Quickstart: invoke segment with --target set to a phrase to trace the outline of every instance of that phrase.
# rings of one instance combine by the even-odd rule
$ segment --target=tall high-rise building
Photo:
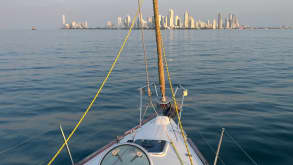
[[[66,18],[64,14],[62,16],[62,24],[65,25],[66,23]]]
[[[230,12],[228,16],[229,24],[229,28],[232,28],[232,24],[234,24],[232,22],[233,16]]]
[[[226,18],[225,21],[225,28],[228,29],[230,28],[230,23],[228,18]]]
[[[240,27],[239,22],[239,21],[236,15],[233,15],[232,20],[232,24],[233,22],[232,27],[233,28],[235,29]]]
[[[165,16],[161,16],[161,20],[160,18],[161,22],[160,20],[160,26],[163,27],[165,26]]]
[[[233,14],[232,17],[232,25],[231,26],[234,30],[236,27],[236,18],[237,20],[236,15]]]
[[[186,11],[184,15],[184,28],[189,28],[189,15],[187,11]]]
[[[159,17],[159,26],[162,27],[164,20],[163,22],[163,18],[160,14]],[[155,23],[155,22],[154,21],[154,23]]]
[[[124,26],[127,28],[129,28],[131,24],[131,17],[128,15],[124,20]]]
[[[224,28],[223,27],[223,19],[221,13],[218,13],[218,24],[217,28],[220,29]]]
[[[238,18],[236,16],[236,28],[239,28],[240,26]]]
[[[164,28],[167,28],[169,23],[167,22],[169,22],[168,17],[168,16],[163,17],[165,18],[164,21]]]
[[[175,26],[176,28],[180,28],[182,23],[181,22],[181,18],[178,16],[176,16],[175,19]]]
[[[211,29],[212,27],[212,23],[211,25],[210,20],[208,20],[207,23],[207,27],[205,28]]]
[[[195,27],[195,21],[193,17],[191,16],[189,17],[190,23],[189,21],[190,28],[194,29]]]
[[[131,25],[131,16],[128,15],[127,18],[127,27],[130,27]]]
[[[214,19],[212,25],[212,29],[216,29],[217,27],[217,23],[216,19]]]
[[[141,27],[141,23],[140,19],[137,19],[135,25],[136,28],[140,28]]]
[[[88,28],[88,24],[87,19],[84,24],[84,28],[88,29],[86,28]]]
[[[137,18],[137,22],[136,26],[139,28],[143,28],[144,26],[144,22],[143,18],[142,13],[140,13],[138,19]]]
[[[152,23],[153,22],[153,18],[151,17],[147,17],[147,21],[148,23]]]
[[[196,29],[199,29],[200,28],[199,21],[196,21],[195,26]]]
[[[169,26],[170,28],[174,28],[175,24],[174,26],[174,10],[173,9],[169,9]]]
[[[122,27],[122,17],[117,17],[117,25],[118,27]]]
[[[147,25],[150,29],[151,28],[155,25],[153,25],[154,20],[153,22],[153,17],[147,17]]]

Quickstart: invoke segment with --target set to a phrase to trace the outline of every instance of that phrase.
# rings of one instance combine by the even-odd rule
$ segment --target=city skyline
[[[160,25],[161,28],[170,29],[236,29],[243,28],[245,27],[240,25],[238,17],[234,14],[230,13],[225,17],[222,17],[222,13],[218,13],[217,18],[211,19],[213,20],[208,20],[204,21],[199,18],[192,16],[187,10],[185,11],[183,16],[175,15],[175,10],[173,9],[169,9],[169,11],[167,15],[159,15],[159,19]],[[118,15],[117,19],[116,24],[111,21],[107,21],[106,26],[106,28],[129,28],[131,24],[131,17],[132,16],[128,15],[123,17]],[[140,15],[136,21],[135,28],[150,28],[148,29],[154,28],[154,17],[152,16],[147,16],[145,21],[143,15]],[[224,18],[225,22],[222,22]]]
[[[137,1],[125,1],[111,0],[103,1],[77,0],[73,1],[65,0],[56,0],[46,1],[42,0],[38,1],[32,0],[21,1],[13,0],[0,0],[0,29],[11,28],[25,28],[34,25],[40,28],[56,28],[60,27],[60,15],[64,14],[78,20],[88,20],[92,26],[98,26],[104,24],[108,19],[113,20],[122,13],[128,14],[132,16],[134,15],[137,8]],[[187,8],[191,15],[197,16],[204,20],[214,18],[216,13],[227,13],[229,12],[236,13],[241,20],[242,24],[253,26],[273,26],[277,27],[281,25],[286,25],[293,26],[293,21],[291,17],[293,14],[292,6],[293,6],[293,0],[282,0],[281,2],[273,0],[260,0],[256,1],[252,0],[241,1],[223,0],[221,2],[214,0],[197,0],[199,1],[182,0],[179,2],[174,0],[163,1],[159,1],[160,7],[160,13],[164,13],[168,12],[168,8],[174,8],[179,13],[184,13]],[[152,15],[152,8],[151,1],[145,1],[143,5],[143,15]]]
[[[88,27],[88,23],[86,19],[84,22],[79,22],[74,20],[70,21],[67,20],[65,15],[63,13],[62,18],[62,28],[65,29],[88,29],[89,25]]]

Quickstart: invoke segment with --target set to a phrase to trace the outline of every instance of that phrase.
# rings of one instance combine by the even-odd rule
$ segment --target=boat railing
[[[160,110],[158,104],[162,103],[161,102],[158,90],[158,85],[155,83],[150,83],[148,87],[146,84],[146,86],[139,88],[140,98],[139,108],[140,116],[140,124],[145,117],[148,113],[148,109],[152,109],[153,113],[158,114],[156,115],[160,114]],[[182,86],[181,84],[177,84],[174,89],[174,93],[178,107],[179,110],[180,108],[179,117],[181,118],[183,110],[184,100],[184,99],[188,94],[188,93],[187,89]],[[166,94],[171,97],[167,97],[167,102],[173,102],[172,96],[171,92]],[[166,91],[172,91],[167,89],[169,88],[166,88]],[[150,92],[150,93],[148,92],[149,90]]]

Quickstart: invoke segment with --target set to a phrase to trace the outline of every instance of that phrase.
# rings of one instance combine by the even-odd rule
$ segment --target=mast
[[[153,6],[155,22],[156,40],[157,45],[158,63],[158,70],[159,76],[160,88],[162,96],[162,97],[161,101],[164,102],[166,101],[165,92],[165,82],[164,69],[162,55],[162,44],[160,28],[159,16],[158,5],[158,0],[153,0]]]

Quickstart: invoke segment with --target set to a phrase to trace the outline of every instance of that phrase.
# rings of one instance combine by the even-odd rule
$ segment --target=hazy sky
[[[59,28],[61,25],[61,16],[63,13],[67,16],[68,20],[75,20],[77,21],[88,20],[89,26],[103,26],[107,20],[116,21],[116,17],[120,15],[124,16],[128,14],[132,16],[135,12],[137,5],[137,0],[0,0],[0,29],[4,29],[11,28],[15,29],[19,28],[22,29],[31,28],[32,24],[42,28]],[[161,15],[167,15],[168,9],[173,7],[176,15],[183,16],[185,10],[189,11],[191,15],[198,19],[204,20],[216,18],[219,11],[225,16],[230,12],[236,14],[239,18],[241,24],[263,26],[293,25],[293,0],[159,0],[159,7]],[[152,0],[144,0],[143,7],[143,15],[148,16],[152,15]]]

